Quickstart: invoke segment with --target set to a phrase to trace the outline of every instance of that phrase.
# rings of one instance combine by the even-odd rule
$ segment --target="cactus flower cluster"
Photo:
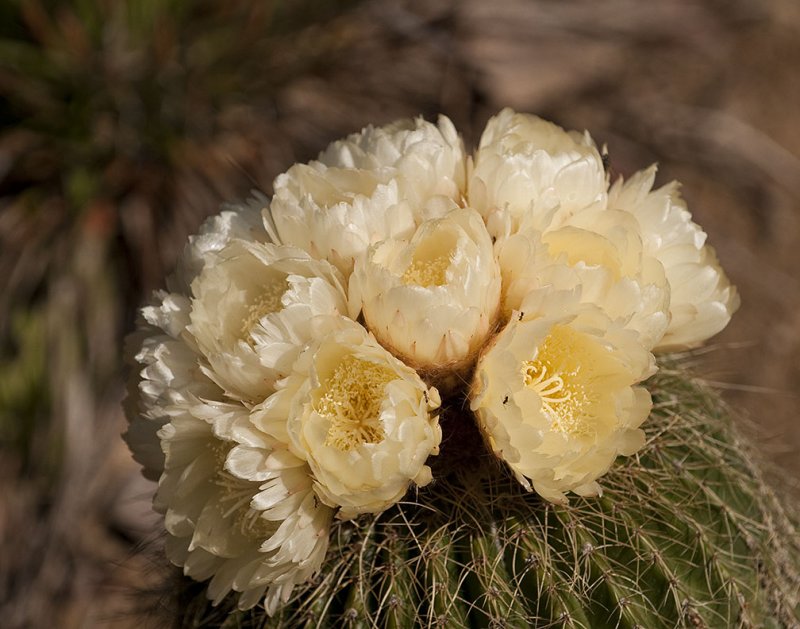
[[[439,420],[447,414],[474,425],[486,447],[526,489],[553,503],[566,504],[568,493],[592,497],[602,492],[602,477],[620,456],[631,456],[646,444],[642,426],[653,407],[646,380],[657,371],[655,353],[697,346],[726,327],[739,299],[673,183],[654,189],[655,167],[612,182],[600,150],[588,134],[568,131],[537,117],[504,110],[489,121],[473,154],[468,154],[452,122],[441,116],[436,124],[419,119],[368,128],[332,144],[312,162],[294,165],[275,180],[272,199],[258,194],[246,204],[226,206],[191,238],[165,290],[156,293],[128,342],[131,377],[126,409],[130,425],[125,438],[147,477],[158,482],[154,506],[165,518],[168,557],[193,579],[208,580],[208,597],[217,603],[235,590],[241,610],[262,603],[272,615],[323,565],[334,523],[383,512],[436,479],[434,459],[460,443],[447,433],[459,427]]]

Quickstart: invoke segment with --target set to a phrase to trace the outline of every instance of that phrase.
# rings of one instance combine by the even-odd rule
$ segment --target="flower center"
[[[546,233],[542,238],[552,256],[566,254],[569,265],[575,267],[581,262],[591,266],[602,266],[612,272],[614,279],[619,279],[624,275],[621,254],[610,240],[600,235],[581,229],[568,227]]]
[[[543,411],[551,423],[551,429],[568,436],[585,437],[592,435],[597,431],[602,411],[601,404],[604,400],[604,383],[598,381],[602,376],[601,371],[609,365],[611,360],[606,350],[588,336],[563,325],[556,325],[539,348],[533,360],[523,361],[521,369],[525,385],[533,390],[540,396]]]
[[[256,541],[262,541],[270,537],[274,531],[274,525],[261,517],[262,513],[251,508],[250,503],[254,495],[258,490],[259,483],[244,480],[236,477],[224,470],[219,470],[214,482],[223,490],[218,505],[224,519],[232,518],[234,527],[244,537]]]
[[[446,272],[450,262],[449,258],[440,257],[433,260],[413,260],[404,273],[401,280],[406,284],[416,285],[425,287],[434,286],[440,286],[446,284]]]
[[[231,449],[229,442],[217,441],[209,445],[215,460],[217,472],[212,481],[222,490],[217,507],[223,519],[232,519],[234,528],[245,538],[255,541],[262,541],[270,537],[274,531],[274,525],[261,517],[261,512],[255,510],[250,507],[250,502],[258,489],[259,483],[238,478],[224,469],[225,460]]]
[[[415,285],[424,287],[441,286],[447,283],[446,273],[451,263],[452,257],[457,245],[454,235],[445,230],[439,230],[432,235],[424,239],[416,248],[411,262],[405,271],[401,279],[406,285]]]
[[[317,413],[328,418],[330,423],[326,438],[325,445],[333,446],[342,451],[347,451],[366,443],[380,443],[386,436],[379,419],[381,403],[383,399],[386,385],[397,378],[396,374],[387,367],[349,355],[341,361],[324,385],[326,393],[319,399],[315,409]]]
[[[275,279],[265,286],[263,290],[260,294],[249,306],[240,330],[242,338],[248,338],[252,329],[265,315],[277,312],[282,308],[281,298],[288,289],[288,284],[285,278],[279,279]]]

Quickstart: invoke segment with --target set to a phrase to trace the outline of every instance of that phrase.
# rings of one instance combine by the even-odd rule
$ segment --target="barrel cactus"
[[[314,163],[296,165],[275,181],[275,195],[223,210],[192,239],[167,290],[156,294],[129,343],[132,372],[126,439],[146,475],[159,483],[153,506],[165,516],[167,556],[185,572],[172,591],[178,627],[793,627],[800,621],[800,542],[794,523],[764,481],[720,400],[685,372],[675,351],[696,347],[726,325],[739,300],[673,184],[653,190],[654,168],[612,184],[592,138],[507,109],[489,122],[474,156],[468,158],[451,122],[403,121],[334,142]]]

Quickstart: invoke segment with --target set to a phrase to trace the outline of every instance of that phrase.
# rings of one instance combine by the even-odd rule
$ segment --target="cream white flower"
[[[317,160],[307,164],[297,164],[276,179],[268,218],[273,221],[282,242],[300,247],[315,257],[327,259],[348,276],[356,260],[363,256],[369,245],[390,238],[405,238],[414,232],[417,219],[426,201],[436,196],[461,198],[465,168],[461,143],[449,120],[441,118],[438,127],[421,120],[399,122],[380,129],[369,127],[360,133],[333,144]]]
[[[599,305],[612,319],[623,322],[626,328],[638,331],[641,343],[649,350],[662,339],[669,322],[669,288],[662,265],[654,258],[644,253],[638,223],[632,215],[623,211],[613,211],[595,207],[581,212],[560,228],[540,232],[523,221],[519,232],[497,242],[497,255],[503,278],[503,312],[508,319],[512,311],[519,310],[524,299],[530,292],[541,289],[578,290],[582,302]]]
[[[143,475],[152,480],[157,480],[163,470],[163,455],[156,434],[176,411],[196,397],[218,400],[223,398],[223,391],[201,372],[194,338],[185,330],[190,321],[189,285],[211,259],[235,237],[261,241],[270,239],[262,223],[261,208],[265,198],[257,196],[245,205],[226,205],[222,212],[206,220],[197,235],[191,236],[174,273],[166,281],[172,292],[157,291],[150,306],[143,308],[137,331],[126,340],[126,362],[132,366],[124,408],[130,424],[124,437],[137,461],[143,465]]]
[[[315,258],[326,259],[337,267],[345,276],[349,276],[355,261],[363,255],[370,244],[391,237],[404,237],[413,232],[415,225],[413,209],[400,195],[396,181],[383,182],[379,172],[352,169],[330,168],[318,161],[308,165],[298,164],[277,178],[274,184],[275,192],[270,207],[271,215],[282,241],[301,248]]]
[[[217,253],[215,264],[206,266],[192,284],[193,299],[188,329],[209,364],[206,374],[232,397],[253,402],[261,401],[274,391],[274,382],[288,374],[294,361],[305,343],[311,339],[311,324],[315,317],[346,313],[345,293],[339,272],[327,262],[312,259],[303,251],[292,247],[239,240],[233,240]]]
[[[263,194],[255,193],[251,199],[241,204],[225,204],[219,214],[210,217],[201,225],[198,234],[190,236],[188,243],[179,259],[175,273],[167,279],[167,284],[171,291],[188,295],[191,283],[211,259],[233,239],[261,242],[275,242],[275,233],[269,224],[266,229],[263,219],[263,208],[268,207],[269,201]]]
[[[534,227],[541,230],[544,222],[556,227],[579,210],[605,200],[607,182],[601,156],[589,135],[566,131],[554,124],[532,115],[521,114],[505,109],[489,120],[481,138],[468,185],[468,203],[482,213],[492,236],[499,237],[506,231],[516,231],[520,220],[527,216],[535,220]]]
[[[457,201],[463,196],[465,189],[466,164],[462,142],[450,119],[440,115],[437,126],[419,117],[412,120],[399,120],[383,127],[368,126],[363,130],[331,144],[317,159],[329,167],[365,170],[380,173],[397,181],[401,196],[418,212],[432,197],[441,196]]]
[[[636,174],[626,183],[620,178],[609,191],[609,206],[629,210],[639,221],[646,251],[663,264],[671,290],[670,312],[671,322],[657,350],[693,348],[721,331],[727,324],[740,303],[738,293],[729,281],[719,264],[713,249],[705,244],[706,234],[691,218],[676,181],[653,191],[656,170],[654,166]]]
[[[221,399],[224,393],[209,379],[201,373],[197,365],[197,356],[182,342],[144,327],[127,339],[129,360],[136,367],[128,382],[128,394],[123,404],[129,421],[128,429],[123,436],[133,454],[134,459],[142,465],[144,477],[157,481],[163,470],[164,460],[157,433],[181,408],[193,402],[194,398]]]
[[[500,273],[494,258],[492,243],[479,214],[471,209],[458,207],[442,218],[424,222],[409,241],[388,240],[373,246],[365,259],[357,264],[350,285],[351,310],[362,308],[366,324],[382,345],[417,369],[426,372],[446,370],[453,376],[470,362],[488,335],[495,321],[500,298]]]
[[[431,481],[431,469],[425,464],[428,456],[438,453],[441,431],[435,411],[440,403],[438,392],[427,387],[415,372],[388,353],[359,325],[352,323],[328,335],[312,345],[300,356],[291,375],[279,384],[279,390],[253,411],[253,421],[258,427],[278,440],[288,440],[292,454],[307,462],[313,473],[315,490],[325,504],[341,507],[337,517],[350,519],[361,513],[378,513],[401,499],[412,483],[422,487]]]
[[[612,321],[597,306],[579,303],[577,296],[568,292],[552,292],[546,296],[543,291],[530,296],[478,362],[471,393],[471,407],[490,448],[508,464],[520,482],[550,501],[564,502],[567,491],[589,496],[601,491],[595,480],[607,471],[617,456],[633,454],[644,445],[644,433],[638,428],[649,414],[651,403],[647,390],[635,385],[655,371],[652,356],[639,342],[637,334]]]
[[[165,525],[169,535],[166,548],[172,562],[183,567],[185,574],[199,580],[209,579],[208,596],[216,605],[232,590],[241,593],[238,604],[241,609],[251,608],[263,598],[268,612],[273,614],[280,603],[286,601],[295,585],[306,581],[318,570],[327,550],[329,528],[334,512],[315,498],[307,465],[289,453],[284,447],[253,427],[245,409],[239,404],[199,403],[187,411],[175,416],[158,432],[165,455],[165,464],[154,502],[155,509],[165,514]]]
[[[128,429],[123,436],[130,448],[136,461],[143,465],[143,474],[148,479],[157,480],[163,470],[164,460],[157,433],[170,418],[200,397],[207,399],[222,399],[223,391],[202,373],[198,365],[193,340],[185,331],[189,318],[190,304],[188,298],[179,294],[160,291],[155,294],[152,304],[143,308],[137,331],[126,339],[125,353],[131,369],[124,406],[129,423]]]

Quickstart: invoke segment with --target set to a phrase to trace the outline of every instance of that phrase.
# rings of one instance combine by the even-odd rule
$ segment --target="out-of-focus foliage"
[[[327,43],[314,37],[294,38],[298,30],[336,14],[353,1],[325,2],[318,0],[255,2],[248,0],[181,2],[173,0],[19,0],[3,4],[0,31],[0,91],[4,98],[0,116],[17,140],[16,159],[6,166],[5,190],[30,183],[57,184],[72,211],[80,210],[94,197],[125,193],[143,174],[137,167],[173,166],[180,157],[179,145],[185,138],[209,138],[219,129],[215,117],[228,105],[262,99],[304,67],[315,62]]]

